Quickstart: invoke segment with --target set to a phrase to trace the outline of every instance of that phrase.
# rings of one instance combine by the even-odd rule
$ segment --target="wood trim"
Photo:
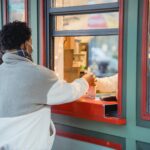
[[[148,46],[148,17],[149,7],[148,9],[149,4],[149,0],[144,0],[143,12],[142,29],[142,67],[141,71],[142,77],[142,85],[141,102],[141,118],[145,120],[150,120],[150,113],[147,112],[147,54],[148,50],[147,52]]]
[[[4,19],[4,24],[7,24],[9,21],[9,14],[8,10],[9,12],[8,7],[8,0],[4,0],[4,6],[3,4],[4,10],[4,14],[3,21]],[[28,22],[28,0],[24,0],[25,8],[25,22],[29,23]]]
[[[104,147],[112,148],[116,150],[122,150],[123,148],[122,149],[122,144],[120,144],[108,141],[101,139],[100,139],[93,137],[83,135],[79,134],[72,133],[70,132],[66,132],[61,130],[57,130],[56,133],[59,137],[60,136],[73,139],[78,140],[84,142],[86,142],[94,144],[101,146],[106,146]]]
[[[28,24],[29,19],[28,21],[28,0],[24,0],[25,6],[25,20]]]
[[[123,10],[124,6],[123,8],[124,4],[124,0],[120,0],[119,3],[119,39],[118,44],[119,42],[118,49],[119,47],[118,54],[119,58],[118,63],[119,61],[118,66],[118,82],[119,80],[118,85],[118,115],[121,116],[123,107],[122,106],[122,94],[123,90],[122,92],[123,76],[123,41],[124,33],[123,35],[124,31],[124,8]]]
[[[46,66],[46,35],[45,30],[46,32],[45,23],[46,20],[45,19],[46,17],[44,11],[45,9],[44,8],[45,4],[44,6],[44,0],[40,0],[40,5],[39,3],[40,7],[40,21],[39,19],[40,25],[40,38],[41,36],[40,42],[41,40],[40,47],[40,64]]]

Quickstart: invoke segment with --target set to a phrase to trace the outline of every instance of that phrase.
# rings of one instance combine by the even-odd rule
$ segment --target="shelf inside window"
[[[65,115],[79,118],[96,121],[101,122],[102,122],[119,125],[124,125],[126,124],[126,120],[124,118],[120,118],[117,116],[117,112],[118,106],[117,101],[104,101],[100,100],[92,99],[85,97],[83,97],[78,100],[74,102],[68,103],[69,104],[56,105],[52,107],[52,111],[53,113]]]

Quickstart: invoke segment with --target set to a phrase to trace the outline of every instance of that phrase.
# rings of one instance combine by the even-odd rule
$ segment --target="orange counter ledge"
[[[97,121],[102,122],[104,122],[118,125],[122,125],[126,124],[126,120],[123,118],[118,118],[117,115],[117,102],[113,101],[105,101],[92,99],[85,97],[83,97],[78,100],[77,101],[66,104],[52,106],[52,112],[57,114],[61,114],[70,116],[80,118]]]

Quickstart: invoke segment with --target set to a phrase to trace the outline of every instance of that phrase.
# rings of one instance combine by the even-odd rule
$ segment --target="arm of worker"
[[[98,78],[97,77],[96,89],[102,93],[116,92],[117,94],[118,86],[118,74],[115,75],[110,77]]]
[[[76,100],[82,96],[86,93],[89,87],[89,85],[86,79],[84,77],[82,78],[74,80],[72,83],[67,83],[66,81],[62,80],[55,81],[57,82],[52,86],[47,95],[47,104],[50,105],[54,105],[67,103],[72,102]]]

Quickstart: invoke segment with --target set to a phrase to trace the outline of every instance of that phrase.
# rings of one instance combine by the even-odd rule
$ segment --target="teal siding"
[[[60,136],[56,136],[56,137],[53,148],[52,150],[113,150],[112,148],[108,148],[106,147],[93,144],[87,143],[88,142],[83,142],[67,138],[62,137]]]
[[[124,79],[123,83],[127,86],[123,85],[123,90],[124,94],[123,95],[124,103],[126,103],[126,114],[127,124],[124,126],[120,126],[112,125],[104,123],[97,122],[84,120],[56,114],[53,114],[53,118],[56,123],[70,126],[89,130],[112,135],[125,138],[126,140],[126,150],[136,150],[136,140],[140,141],[150,143],[150,128],[144,128],[136,125],[136,113],[137,95],[136,91],[138,87],[137,86],[137,58],[138,42],[139,42],[137,38],[138,34],[138,19],[142,17],[143,16],[138,15],[138,11],[140,6],[138,0],[124,0],[125,4],[126,3],[127,7],[125,7],[125,12],[127,16],[126,19],[127,19],[124,25],[125,27],[125,31],[124,35],[126,36],[124,40],[124,57],[124,75]],[[68,150],[70,149],[65,149]]]
[[[146,128],[142,127],[136,125],[136,119],[137,112],[139,113],[136,108],[138,96],[137,98],[137,92],[139,88],[137,82],[137,77],[138,69],[139,65],[137,65],[138,57],[138,44],[139,42],[137,37],[139,32],[138,28],[138,24],[139,18],[143,18],[138,13],[140,6],[139,1],[142,2],[143,0],[124,0],[125,4],[125,20],[124,27],[125,25],[124,38],[124,61],[123,59],[124,65],[124,69],[123,74],[124,72],[123,89],[123,106],[124,104],[123,116],[126,116],[127,124],[123,126],[112,125],[110,124],[99,122],[90,121],[82,119],[79,119],[67,116],[55,114],[52,115],[53,119],[56,124],[60,124],[66,126],[70,126],[76,128],[84,129],[99,134],[103,133],[104,134],[120,137],[126,140],[126,150],[136,150],[136,141],[144,142],[145,143],[150,143],[150,128]],[[38,0],[29,0],[29,23],[32,29],[32,36],[34,49],[33,53],[33,57],[35,62],[39,62],[39,45],[40,40],[38,30],[39,32],[39,11]],[[97,145],[66,138],[57,136],[54,145],[53,150],[74,150],[69,148],[72,147],[78,150],[97,150],[102,149]],[[0,2],[0,29],[3,22],[2,13],[3,15],[2,4],[2,0]]]
[[[29,23],[32,29],[32,35],[33,49],[34,47],[33,52],[33,54],[32,54],[34,62],[38,63],[38,55],[39,51],[38,46],[39,43],[38,38],[38,23],[39,25],[38,20],[38,10],[37,8],[38,4],[37,0],[30,0],[29,3]]]

